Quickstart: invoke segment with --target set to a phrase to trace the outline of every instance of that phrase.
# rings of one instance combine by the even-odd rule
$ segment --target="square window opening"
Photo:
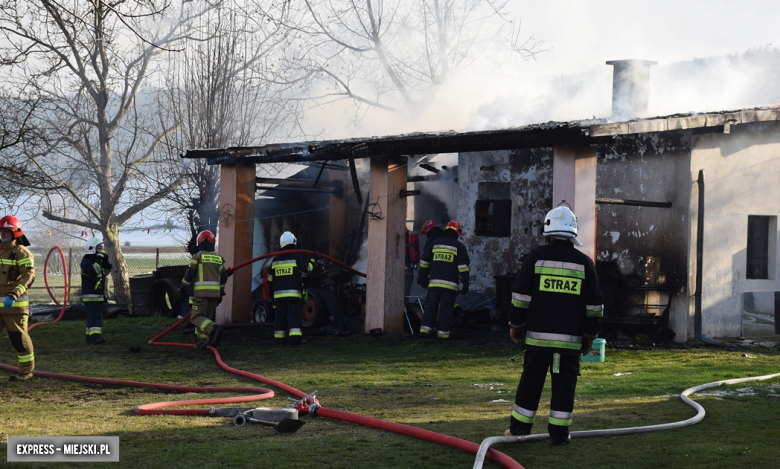
[[[512,207],[510,197],[510,183],[479,183],[478,188],[478,198],[475,209],[475,235],[489,237],[509,237],[511,234],[511,229]]]

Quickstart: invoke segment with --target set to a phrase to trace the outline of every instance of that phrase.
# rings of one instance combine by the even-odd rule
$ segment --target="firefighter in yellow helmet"
[[[18,355],[19,369],[18,373],[9,379],[14,380],[27,380],[33,377],[34,363],[34,354],[33,345],[28,333],[28,300],[27,291],[34,279],[34,256],[28,248],[29,244],[26,237],[23,233],[20,220],[14,216],[4,216],[0,221],[0,298],[2,298],[0,306],[0,331],[7,328],[9,338]]]
[[[217,306],[224,294],[224,287],[229,276],[225,268],[225,259],[215,251],[215,236],[210,230],[200,232],[197,238],[198,246],[198,252],[193,255],[181,284],[180,290],[184,296],[192,284],[193,290],[193,297],[190,321],[195,327],[196,340],[195,345],[195,350],[206,350],[207,346],[218,347],[222,333],[222,328],[215,324],[212,319]]]

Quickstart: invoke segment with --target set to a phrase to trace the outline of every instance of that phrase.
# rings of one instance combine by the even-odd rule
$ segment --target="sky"
[[[641,59],[659,62],[651,71],[650,115],[664,115],[680,112],[722,110],[718,106],[745,106],[757,104],[743,99],[735,88],[746,81],[740,74],[749,74],[748,70],[730,70],[728,74],[717,73],[718,79],[707,80],[706,87],[694,80],[678,80],[686,77],[670,76],[674,64],[701,58],[722,57],[764,47],[780,47],[780,1],[754,1],[736,2],[717,0],[679,1],[659,0],[651,2],[602,0],[576,1],[553,0],[537,1],[509,0],[508,9],[521,24],[521,36],[541,39],[550,51],[539,54],[535,61],[518,59],[512,70],[486,71],[477,69],[456,82],[446,84],[435,104],[409,114],[373,112],[356,128],[348,127],[345,118],[338,119],[338,110],[309,118],[310,129],[321,130],[326,138],[390,135],[419,131],[496,129],[554,120],[567,120],[609,116],[611,109],[612,66],[604,64],[607,60]],[[712,74],[702,72],[702,78]]]
[[[393,135],[418,131],[469,130],[497,129],[542,122],[609,117],[611,110],[612,67],[604,63],[609,60],[640,59],[656,61],[650,76],[650,115],[667,115],[679,112],[703,112],[773,104],[748,95],[749,88],[755,87],[751,68],[722,58],[742,54],[751,49],[780,47],[780,1],[658,0],[651,2],[604,0],[553,0],[537,1],[509,0],[508,10],[521,24],[521,36],[541,39],[550,51],[539,54],[535,60],[518,60],[512,67],[496,70],[476,68],[456,81],[447,83],[431,105],[408,113],[371,112],[356,126],[349,124],[353,115],[347,102],[320,113],[307,113],[306,127],[311,133],[321,132],[322,139]],[[121,236],[134,245],[166,245],[178,243],[182,236],[159,229],[150,233],[138,231]],[[691,68],[681,65],[697,59],[709,59],[704,66]]]

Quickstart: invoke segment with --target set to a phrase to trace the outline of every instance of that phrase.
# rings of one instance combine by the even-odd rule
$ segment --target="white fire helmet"
[[[297,245],[297,239],[291,232],[287,231],[286,231],[281,235],[280,240],[280,247],[283,248],[288,245],[292,244],[293,245]]]
[[[96,252],[96,248],[101,245],[103,244],[102,240],[96,237],[91,237],[93,238],[89,238],[86,242],[86,250],[87,254],[95,254]]]
[[[544,236],[552,236],[556,237],[569,238],[572,243],[576,246],[583,246],[576,238],[578,231],[577,219],[574,213],[567,207],[563,206],[559,206],[546,213],[544,224]]]

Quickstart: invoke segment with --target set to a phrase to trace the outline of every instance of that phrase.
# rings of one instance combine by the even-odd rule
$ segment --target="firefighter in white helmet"
[[[284,344],[297,345],[302,343],[302,320],[304,296],[303,274],[310,272],[314,265],[301,254],[295,253],[286,253],[274,257],[268,277],[268,283],[275,306],[274,339],[277,344]],[[290,231],[285,231],[280,238],[280,251],[285,251],[297,249],[297,239]]]
[[[524,367],[519,383],[510,420],[510,428],[504,435],[529,435],[531,430],[548,370],[551,374],[552,392],[548,425],[551,442],[555,445],[568,443],[581,351],[588,352],[597,334],[603,314],[603,296],[593,262],[589,257],[574,247],[583,245],[577,240],[577,218],[568,207],[558,206],[546,214],[543,233],[549,244],[537,247],[525,256],[519,273],[512,286],[512,305],[510,311],[510,335],[515,342],[525,342]]]
[[[17,217],[11,215],[0,218],[0,259],[2,266],[0,270],[0,331],[6,328],[11,344],[17,352],[19,367],[18,374],[10,376],[10,380],[27,380],[33,377],[34,362],[34,354],[33,345],[28,333],[28,300],[27,291],[33,282],[35,273],[34,266],[34,256],[28,248],[29,244],[26,237],[23,233],[21,223]]]
[[[196,340],[195,345],[195,350],[206,350],[208,346],[217,347],[221,341],[222,328],[215,324],[212,319],[217,306],[220,302],[225,293],[224,288],[229,275],[225,268],[225,259],[215,251],[215,236],[210,230],[200,232],[197,238],[198,252],[193,255],[180,287],[183,298],[192,284],[193,296],[190,321],[195,327]]]
[[[97,345],[107,342],[102,333],[107,276],[113,267],[104,251],[103,242],[99,238],[93,237],[86,241],[86,253],[81,262],[82,301],[86,312],[86,344]]]

